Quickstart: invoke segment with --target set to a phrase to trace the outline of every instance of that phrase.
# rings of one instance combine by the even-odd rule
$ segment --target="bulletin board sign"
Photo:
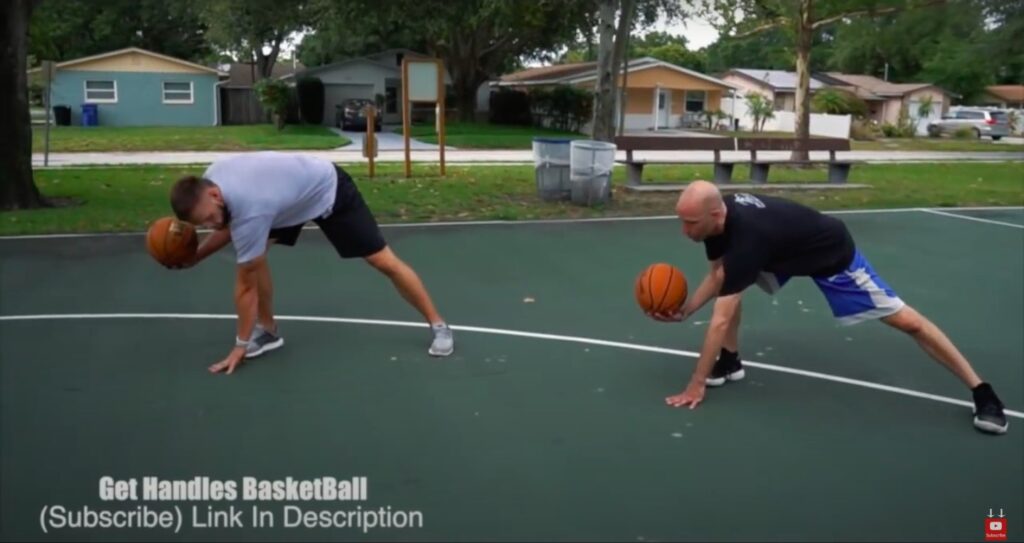
[[[403,128],[405,151],[405,177],[411,177],[410,143],[411,121],[411,108],[414,103],[435,104],[437,113],[436,130],[438,134],[438,143],[440,151],[440,174],[445,176],[445,124],[444,120],[445,104],[445,74],[443,62],[435,58],[413,58],[405,57],[402,62]]]

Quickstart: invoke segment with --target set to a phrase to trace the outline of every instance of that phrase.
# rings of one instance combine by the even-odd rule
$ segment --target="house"
[[[314,77],[320,79],[324,84],[325,103],[323,125],[335,125],[335,108],[345,100],[354,98],[374,100],[383,104],[383,122],[389,124],[402,122],[401,98],[402,86],[402,60],[407,57],[427,58],[425,55],[406,49],[390,49],[375,54],[353,58],[326,65],[308,68],[280,78],[290,83],[305,77]],[[446,86],[451,86],[451,76],[446,72],[445,77]]]
[[[717,78],[650,57],[629,60],[626,71],[625,108],[624,129],[631,130],[673,128],[682,126],[684,119],[695,119],[697,112],[719,109],[723,95],[732,91],[735,87],[731,84]],[[531,68],[503,76],[491,86],[523,90],[538,86],[571,85],[589,90],[595,88],[597,77],[597,62],[583,62]],[[622,100],[616,99],[616,119],[621,112]],[[618,76],[618,84],[621,89],[623,78],[621,72]]]
[[[51,89],[51,103],[55,106],[68,106],[71,110],[71,124],[81,124],[83,104],[95,104],[98,111],[98,124],[108,126],[209,126],[219,124],[219,103],[217,89],[221,78],[229,75],[219,70],[135,47],[131,47],[106,53],[57,63]],[[41,67],[29,71],[30,76],[40,77]]]
[[[740,99],[749,92],[761,94],[774,105],[774,111],[787,111],[796,112],[796,91],[798,84],[797,73],[788,71],[741,68],[729,70],[720,75],[721,79],[739,88],[737,94]],[[810,78],[809,89],[811,94],[827,86],[814,78]]]
[[[1024,109],[1024,85],[997,85],[995,86],[988,86],[983,94],[977,101],[977,105],[998,107],[1005,109]]]
[[[814,73],[814,78],[829,86],[848,90],[864,100],[868,106],[868,118],[883,124],[896,124],[899,120],[902,111],[906,108],[906,115],[913,120],[939,118],[948,111],[952,99],[959,96],[930,83],[891,83],[870,75],[847,74],[835,72]],[[931,98],[931,111],[926,115],[920,115],[920,106]]]
[[[221,66],[221,70],[227,72],[228,76],[226,81],[222,81],[220,87],[220,122],[225,125],[244,124],[258,124],[268,122],[269,117],[265,112],[254,89],[254,83],[258,80],[255,63],[251,62],[237,62]],[[286,60],[280,60],[273,65],[271,72],[271,78],[282,78],[305,68],[301,64]]]

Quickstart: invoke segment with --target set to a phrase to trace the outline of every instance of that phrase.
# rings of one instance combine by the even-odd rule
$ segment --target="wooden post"
[[[376,154],[375,124],[376,112],[376,107],[372,105],[367,107],[367,126],[366,147],[369,166],[369,177],[373,179],[375,172],[375,165],[374,158]]]
[[[439,61],[437,65],[438,69],[438,99],[439,135],[440,157],[440,176],[445,177],[445,127],[446,121],[445,88],[445,82],[443,62]]]
[[[411,128],[410,124],[411,118],[409,95],[408,72],[408,57],[404,57],[402,63],[402,106],[405,167],[405,177],[411,177],[410,148],[410,134]]]

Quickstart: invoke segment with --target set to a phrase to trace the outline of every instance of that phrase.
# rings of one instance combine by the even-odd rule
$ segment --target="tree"
[[[239,61],[252,61],[256,68],[256,79],[271,77],[274,64],[277,60],[281,47],[290,35],[307,27],[313,16],[313,11],[309,6],[309,0],[208,0],[202,12],[202,18],[208,26],[208,38],[213,45],[233,53]]]
[[[363,44],[394,47],[396,42],[408,44],[422,44],[422,52],[442,59],[451,78],[456,106],[461,120],[470,121],[474,119],[477,90],[481,84],[516,67],[519,58],[539,55],[571,42],[578,28],[591,18],[592,0],[542,0],[531,2],[515,0],[463,0],[456,2],[425,2],[421,0],[351,0],[344,2],[326,2],[324,15],[318,18],[315,30],[320,46],[334,44],[340,47],[353,48]],[[339,34],[356,33],[352,39]],[[351,24],[358,19],[359,25]]]
[[[6,120],[0,124],[0,203],[0,210],[33,208],[47,205],[34,182],[31,159],[32,137],[28,99],[27,68],[28,28],[32,12],[39,0],[6,0],[0,8],[0,73],[5,74],[0,79],[0,117]]]
[[[211,52],[205,38],[206,27],[200,18],[196,0],[106,0],[102,2],[83,2],[79,0],[45,0],[33,13],[30,26],[29,53],[39,60],[68,60],[134,46],[178,58],[195,61],[204,61]]]
[[[828,64],[834,70],[870,74],[896,82],[929,82],[954,92],[967,100],[983,91],[985,86],[999,82],[1004,68],[1014,64],[1013,43],[1001,43],[1000,37],[1006,24],[989,12],[980,0],[952,0],[946,4],[927,9],[904,11],[874,18],[865,18],[836,25],[836,44]],[[999,7],[1013,4],[1009,1]],[[1024,48],[1017,54],[1024,55]]]
[[[882,15],[908,9],[941,4],[948,0],[712,0],[701,9],[709,17],[717,15],[713,20],[721,33],[741,38],[776,28],[790,28],[794,37],[796,70],[798,82],[796,92],[796,145],[791,158],[796,161],[808,159],[809,122],[810,118],[809,93],[811,50],[814,32],[839,21],[862,17]]]
[[[680,2],[669,0],[598,0],[598,26],[597,79],[595,89],[594,111],[592,137],[596,140],[611,141],[615,131],[615,99],[618,83],[616,75],[622,70],[624,61],[628,60],[625,55],[628,38],[635,25],[647,26],[661,15],[670,20],[678,18],[681,12]]]

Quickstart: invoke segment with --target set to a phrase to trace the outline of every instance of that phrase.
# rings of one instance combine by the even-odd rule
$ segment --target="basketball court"
[[[811,280],[794,280],[774,299],[754,289],[744,297],[741,348],[747,379],[711,390],[697,410],[669,408],[663,399],[684,389],[706,330],[710,306],[680,325],[647,320],[633,301],[633,279],[647,264],[664,260],[682,269],[694,288],[706,269],[702,247],[684,238],[673,219],[386,226],[385,234],[400,256],[415,266],[456,333],[456,353],[444,360],[427,356],[430,333],[384,278],[359,261],[340,261],[318,230],[306,230],[295,248],[272,248],[270,262],[284,348],[245,364],[231,376],[209,374],[205,368],[228,354],[235,331],[231,248],[188,271],[165,271],[147,256],[142,234],[0,239],[0,478],[3,539],[232,540],[913,540],[926,541],[983,540],[987,516],[1004,510],[1011,540],[1023,539],[1024,500],[1024,208],[842,212],[864,254],[900,296],[942,327],[1007,404],[1011,430],[1004,436],[982,435],[971,426],[970,392],[905,336],[878,323],[839,328]],[[367,477],[366,502],[104,502],[98,484],[103,476],[187,480],[204,475],[216,480]],[[179,532],[166,529],[41,529],[45,509],[58,505],[70,510],[172,510],[178,505],[186,518]],[[422,512],[422,528],[286,528],[285,504],[312,511],[385,509]],[[243,528],[197,528],[189,515],[232,506],[246,510]],[[274,527],[255,527],[247,512],[255,505],[276,512]]]

